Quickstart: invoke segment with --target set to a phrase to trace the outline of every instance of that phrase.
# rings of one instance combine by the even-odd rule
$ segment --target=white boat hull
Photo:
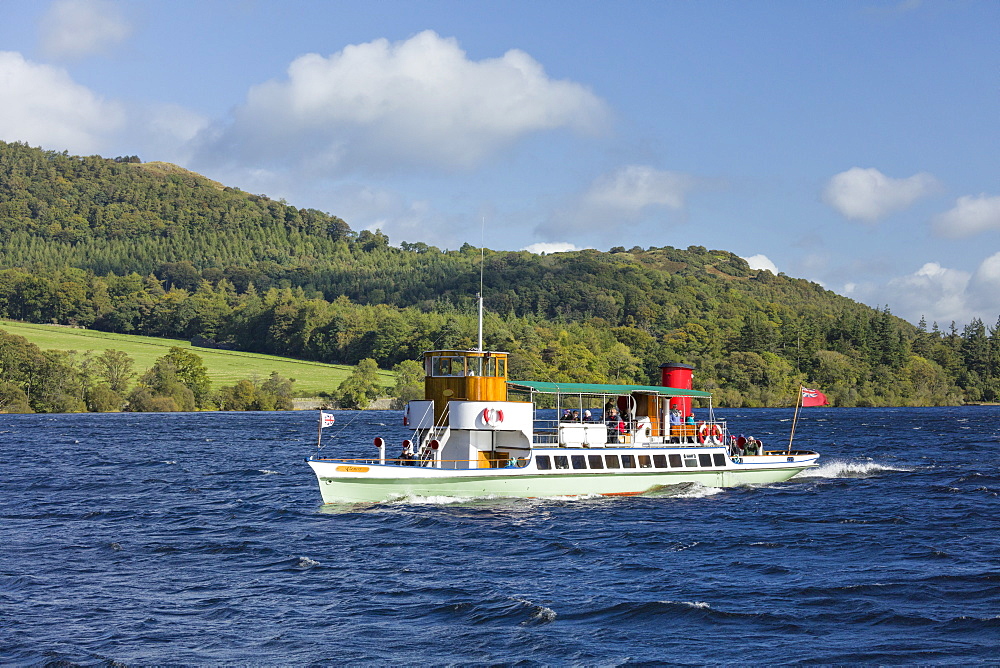
[[[701,468],[586,470],[537,470],[534,460],[524,467],[455,470],[342,460],[327,460],[312,458],[308,462],[317,476],[324,503],[353,502],[378,502],[409,497],[454,497],[463,498],[496,497],[533,498],[602,495],[638,495],[665,485],[696,483],[709,487],[730,487],[742,485],[775,483],[787,480],[803,470],[816,467],[816,453],[798,453],[788,456],[783,453],[744,458],[738,462],[728,459],[725,466]],[[646,450],[629,450],[628,454],[679,452],[679,450],[650,449]],[[559,450],[557,454],[589,454],[593,452]]]

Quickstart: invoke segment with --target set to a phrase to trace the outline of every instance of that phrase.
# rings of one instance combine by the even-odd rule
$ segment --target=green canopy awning
[[[508,387],[514,390],[529,391],[554,394],[581,394],[622,395],[634,393],[654,394],[671,397],[687,397],[710,398],[712,393],[701,391],[680,389],[660,386],[596,384],[586,383],[561,383],[534,381],[508,381]]]

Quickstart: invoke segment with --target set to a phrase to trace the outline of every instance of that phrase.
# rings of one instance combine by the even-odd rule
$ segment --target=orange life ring
[[[709,438],[713,444],[720,445],[723,443],[723,434],[721,429],[718,424],[712,424],[709,430]]]
[[[705,422],[699,422],[697,429],[697,439],[699,444],[704,444],[708,436],[709,430],[709,425]]]

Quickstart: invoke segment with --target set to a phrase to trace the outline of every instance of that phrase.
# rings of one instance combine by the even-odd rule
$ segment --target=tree
[[[393,400],[392,409],[402,409],[409,401],[422,399],[424,395],[424,369],[422,364],[414,360],[405,360],[396,364],[392,370],[394,372],[396,381],[392,391]]]
[[[374,359],[366,358],[359,363],[348,377],[340,385],[333,396],[340,406],[346,408],[354,408],[362,410],[368,407],[371,401],[382,394],[382,389],[378,373],[378,367]]]
[[[175,346],[170,348],[167,354],[156,362],[164,361],[169,363],[174,367],[177,379],[187,387],[193,394],[196,407],[205,407],[209,397],[211,382],[208,377],[207,370],[200,356],[190,351]]]
[[[158,359],[154,364],[140,379],[139,384],[130,394],[126,410],[137,412],[183,411],[193,411],[196,406],[194,392],[179,379],[177,368],[165,356]]]
[[[0,413],[32,413],[33,411],[29,405],[27,395],[16,384],[9,382],[0,382]]]
[[[108,349],[94,359],[100,374],[112,391],[118,393],[123,393],[127,390],[129,382],[136,375],[133,369],[134,360],[124,352],[114,349]]]

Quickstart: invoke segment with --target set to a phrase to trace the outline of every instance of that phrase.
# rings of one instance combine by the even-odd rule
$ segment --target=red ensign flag
[[[801,405],[804,407],[823,406],[829,404],[825,394],[817,390],[805,388],[801,388]]]

